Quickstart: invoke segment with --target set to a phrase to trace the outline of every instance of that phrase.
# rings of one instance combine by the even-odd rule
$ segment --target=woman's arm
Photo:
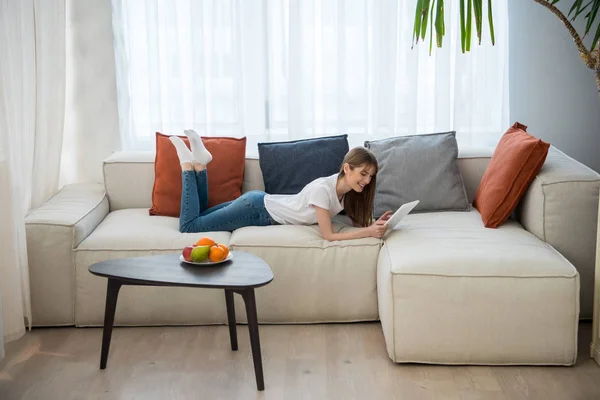
[[[393,214],[393,212],[391,211],[387,211],[376,221],[384,223],[388,221],[386,220],[389,220]],[[363,227],[358,222],[351,218],[350,218],[354,227]]]
[[[331,217],[328,210],[317,206],[313,206],[316,212],[318,224],[322,235],[325,240],[331,241],[355,239],[371,237],[381,238],[388,228],[381,223],[375,223],[368,227],[364,227],[350,232],[338,233],[334,233],[332,228]]]

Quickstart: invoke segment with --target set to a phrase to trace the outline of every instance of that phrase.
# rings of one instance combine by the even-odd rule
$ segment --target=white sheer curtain
[[[0,0],[0,48],[2,52],[0,59],[0,188],[0,222],[0,303],[2,318],[2,332],[0,339],[8,341],[19,338],[25,331],[25,319],[31,327],[31,314],[29,280],[24,217],[29,209],[38,205],[55,193],[58,187],[64,116],[65,70],[65,0],[46,0],[22,1]]]
[[[184,129],[194,128],[204,135],[228,135],[241,136],[248,131],[260,135],[265,129],[264,119],[265,87],[263,32],[260,26],[264,20],[261,2],[254,0],[174,0],[113,0],[113,27],[115,38],[115,56],[120,125],[123,149],[153,148],[155,131],[182,134]]]
[[[494,145],[508,125],[508,16],[506,0],[494,0],[496,45],[492,46],[486,31],[480,47],[474,43],[472,53],[461,54],[458,30],[458,1],[445,1],[447,35],[442,49],[435,48],[430,56],[428,42],[411,48],[412,34],[416,0],[154,0],[142,1],[112,0],[119,110],[124,148],[152,148],[154,132],[179,133],[191,126],[206,135],[248,136],[249,142],[283,140],[346,133],[355,146],[367,139],[456,129],[461,146]]]

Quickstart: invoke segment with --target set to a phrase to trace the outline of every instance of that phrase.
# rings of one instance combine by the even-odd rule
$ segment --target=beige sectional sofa
[[[259,320],[264,323],[299,323],[381,321],[388,353],[392,361],[459,364],[543,364],[572,365],[576,359],[578,318],[591,317],[598,199],[600,176],[552,147],[545,164],[510,221],[497,229],[485,229],[476,209],[470,211],[411,214],[403,221],[403,227],[381,240],[373,238],[336,242],[322,240],[317,226],[283,226],[249,227],[230,232],[209,233],[218,241],[229,245],[235,251],[248,251],[266,259],[275,274],[274,282],[256,291]],[[87,272],[92,263],[107,259],[177,252],[203,234],[180,234],[176,218],[148,215],[154,176],[153,153],[115,153],[104,162],[104,184],[71,184],[26,217],[34,326],[102,326],[107,281]],[[182,288],[126,286],[121,289],[115,322],[116,326],[157,325],[225,324],[227,320],[223,292]],[[492,156],[492,150],[460,149],[459,165],[470,201]],[[247,159],[243,191],[264,188],[258,159]],[[354,230],[343,217],[336,217],[335,230]],[[236,299],[238,321],[245,322],[242,300]]]

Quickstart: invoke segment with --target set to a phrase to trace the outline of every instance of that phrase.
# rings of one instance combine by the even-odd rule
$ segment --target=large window
[[[347,133],[352,145],[360,145],[364,140],[390,136],[456,130],[459,143],[465,146],[494,145],[508,124],[507,6],[505,0],[494,0],[496,45],[492,46],[487,37],[468,54],[461,54],[457,26],[458,3],[446,0],[446,35],[444,47],[429,54],[429,42],[411,47],[415,0],[112,0],[121,135],[127,149],[152,149],[154,133],[182,134],[183,130],[192,128],[207,136],[248,136],[249,150],[259,141],[284,140]]]

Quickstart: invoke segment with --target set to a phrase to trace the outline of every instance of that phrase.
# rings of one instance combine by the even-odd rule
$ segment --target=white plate
[[[204,266],[213,265],[219,264],[230,260],[233,258],[233,253],[230,251],[227,257],[223,260],[216,262],[209,261],[203,262],[194,262],[185,260],[185,258],[181,254],[179,258],[181,260],[179,261],[189,264],[196,265],[200,265]]]

